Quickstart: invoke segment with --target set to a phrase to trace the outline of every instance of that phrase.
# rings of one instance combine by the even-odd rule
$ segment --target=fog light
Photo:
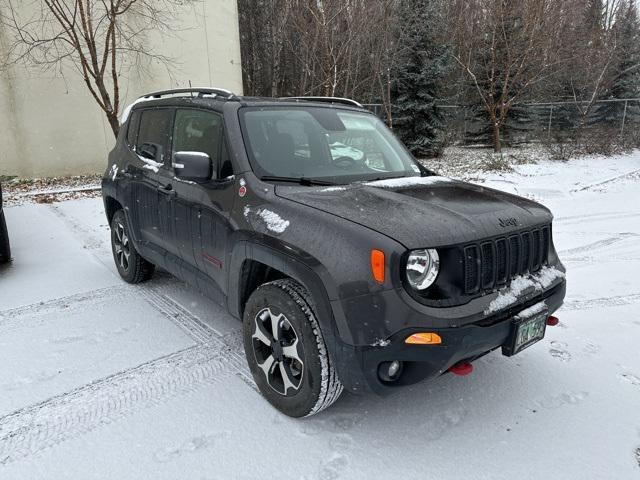
[[[381,379],[386,382],[393,382],[399,379],[402,373],[403,369],[403,361],[393,360],[395,361],[381,363],[378,369],[378,373]]]
[[[400,370],[401,366],[400,362],[396,360],[396,361],[391,362],[391,363],[388,370],[388,376],[391,378],[395,377]]]

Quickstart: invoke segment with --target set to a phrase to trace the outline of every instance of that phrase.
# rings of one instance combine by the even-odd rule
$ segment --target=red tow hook
[[[553,316],[549,316],[547,319],[547,322],[546,322],[548,326],[555,326],[559,324],[559,320],[557,317]]]
[[[468,362],[460,362],[449,368],[449,372],[459,376],[465,376],[471,374],[473,370],[473,365]]]

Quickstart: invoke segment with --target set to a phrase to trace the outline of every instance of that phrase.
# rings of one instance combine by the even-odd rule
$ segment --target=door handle
[[[171,184],[166,184],[168,185],[160,186],[156,189],[161,193],[169,196],[174,197],[176,196],[176,193]]]

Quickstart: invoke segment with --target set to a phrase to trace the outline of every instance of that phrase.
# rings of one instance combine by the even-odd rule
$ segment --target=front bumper
[[[352,346],[345,344],[340,345],[336,356],[340,378],[346,388],[355,393],[370,391],[380,394],[390,393],[400,386],[407,385],[439,376],[456,364],[464,360],[472,361],[502,346],[510,335],[513,317],[523,310],[541,301],[545,301],[550,315],[562,305],[566,290],[565,280],[541,294],[514,306],[506,310],[473,323],[455,327],[436,328],[410,327],[400,330],[385,340],[385,346]],[[391,383],[382,382],[377,374],[380,363],[399,360],[404,363],[403,373],[398,381]],[[442,339],[442,345],[408,345],[403,342],[408,336],[421,331],[427,331],[439,334]]]

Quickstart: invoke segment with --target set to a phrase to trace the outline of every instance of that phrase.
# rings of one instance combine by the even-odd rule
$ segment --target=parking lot
[[[446,375],[433,382],[408,387],[387,398],[345,395],[331,408],[312,418],[295,421],[276,412],[257,394],[244,360],[239,322],[191,288],[162,272],[140,287],[125,284],[115,271],[101,199],[91,198],[48,204],[27,203],[6,208],[14,260],[0,275],[0,478],[155,478],[381,478],[637,478],[640,474],[640,277],[640,153],[607,160],[605,169],[598,159],[519,166],[516,172],[487,178],[487,185],[541,200],[555,212],[554,240],[568,271],[568,292],[559,327],[549,328],[545,339],[516,357],[506,358],[495,352],[476,362],[474,374],[465,378]]]

